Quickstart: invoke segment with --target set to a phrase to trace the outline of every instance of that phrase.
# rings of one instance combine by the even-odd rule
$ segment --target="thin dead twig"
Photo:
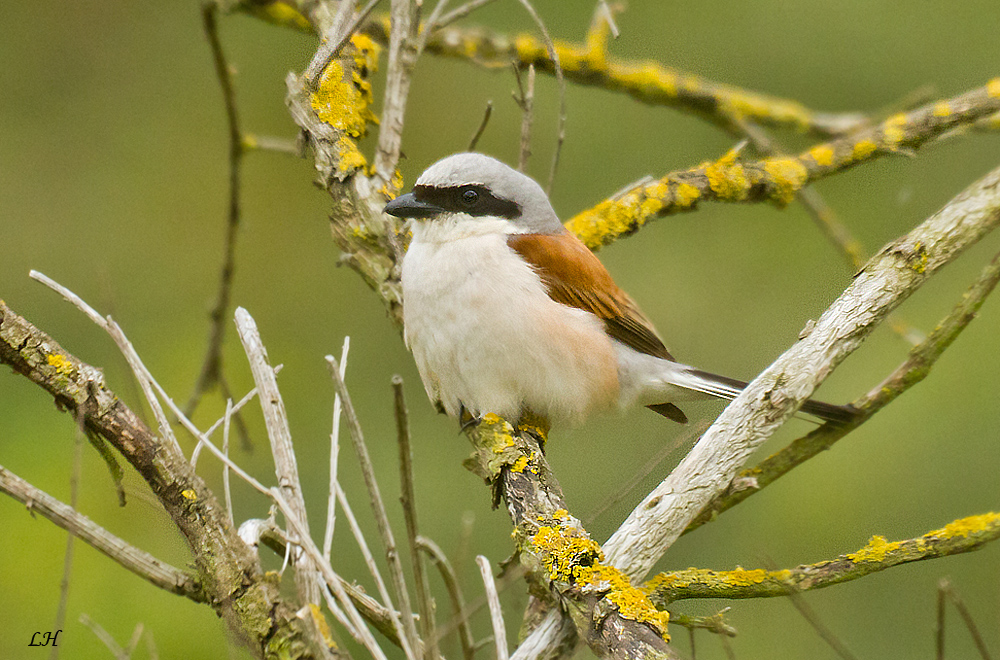
[[[494,1],[495,0],[470,0],[470,1],[440,17],[435,27],[438,29],[445,27],[456,21],[466,17],[475,10]]]
[[[485,556],[478,555],[476,559],[483,581],[489,607],[497,655],[497,660],[508,660],[509,656],[506,638],[506,630],[502,610],[493,577],[490,562]]]
[[[325,560],[329,561],[331,557],[332,543],[336,518],[339,449],[340,447],[339,437],[342,414],[342,401],[339,394],[335,394],[334,401],[331,437],[330,468],[327,519],[324,533],[323,554]],[[341,353],[339,371],[341,380],[345,379],[347,362],[350,345],[350,337],[345,337]]]
[[[309,536],[307,513],[286,411],[273,369],[269,364],[265,348],[254,320],[244,308],[238,307],[235,313],[237,331],[247,357],[255,383],[260,393],[260,400],[275,466],[275,473],[279,485],[294,513],[299,519],[305,536]],[[319,604],[321,594],[315,578],[313,562],[301,552],[296,552],[293,557],[296,568],[295,580],[301,604]]]
[[[392,385],[394,397],[394,407],[400,463],[401,491],[401,504],[403,510],[414,580],[416,585],[422,637],[424,641],[423,656],[426,660],[436,660],[439,654],[433,604],[423,559],[419,551],[417,540],[419,533],[414,483],[413,464],[408,416],[404,395],[402,378],[396,374],[392,379]]]
[[[116,536],[70,506],[53,497],[0,466],[0,491],[25,505],[32,514],[37,513],[71,534],[130,571],[161,589],[186,597],[196,602],[204,602],[204,596],[194,576],[161,561]]]
[[[81,477],[83,452],[83,440],[86,433],[85,426],[85,417],[80,409],[76,413],[76,422],[74,436],[74,448],[70,479],[70,508],[75,514],[77,511],[79,485]],[[63,575],[60,581],[60,593],[55,620],[52,629],[61,631],[64,627],[74,552],[74,544],[76,535],[72,527],[67,527],[68,532],[64,557]],[[59,656],[59,647],[54,643],[49,656],[50,660],[57,660]]]
[[[515,76],[518,86],[518,93],[514,95],[514,100],[522,111],[522,121],[520,135],[520,142],[518,166],[518,171],[524,172],[531,154],[530,143],[533,118],[533,108],[535,81],[535,68],[533,64],[529,65],[526,86],[522,86],[520,70],[515,63],[514,68]]]
[[[983,660],[991,660],[991,656],[983,638],[968,609],[949,579],[944,578],[939,581],[938,588],[938,658],[944,658],[944,597],[950,600],[963,620],[976,646],[978,652]]]
[[[428,554],[437,568],[448,592],[455,618],[464,660],[474,660],[475,648],[475,641],[471,631],[466,613],[465,601],[458,582],[457,576],[447,557],[438,545],[426,537],[419,536],[415,539],[417,547]],[[436,631],[434,638],[439,640],[444,633]]]
[[[378,530],[382,540],[390,570],[390,575],[402,614],[402,621],[405,635],[400,639],[408,658],[415,658],[420,648],[411,604],[398,553],[397,547],[375,474],[373,465],[365,443],[361,426],[345,383],[340,376],[339,364],[331,354],[326,359],[335,387],[342,400],[349,431],[361,468],[368,492]]]
[[[229,140],[229,186],[227,222],[219,284],[216,300],[209,315],[210,325],[208,346],[199,376],[185,409],[185,413],[188,417],[192,415],[204,393],[222,381],[222,350],[234,276],[236,241],[241,220],[240,194],[242,161],[245,152],[243,135],[241,130],[232,71],[224,53],[219,35],[217,19],[218,7],[215,2],[206,2],[202,7],[203,27],[211,49],[215,71],[222,91],[226,114]],[[244,449],[249,450],[251,446],[245,425],[239,418],[237,422]]]
[[[562,147],[565,137],[566,107],[566,87],[565,80],[557,51],[545,25],[541,18],[529,0],[518,0],[531,16],[541,32],[546,48],[552,61],[559,89],[559,113],[557,123],[556,145],[553,156],[548,182],[546,186],[546,195],[550,194],[556,174]]]
[[[493,108],[493,104],[492,100],[488,100],[486,106],[483,117],[475,133],[470,142],[468,149],[470,152],[475,151],[477,145],[484,132],[491,117]]]

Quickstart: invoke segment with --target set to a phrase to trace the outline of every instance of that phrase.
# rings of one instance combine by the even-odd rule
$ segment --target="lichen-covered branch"
[[[867,545],[855,552],[842,555],[836,559],[782,570],[747,570],[715,571],[704,569],[691,569],[659,574],[647,582],[644,587],[657,607],[663,608],[678,600],[696,598],[752,598],[784,596],[794,592],[817,589],[852,580],[902,564],[954,555],[977,550],[1000,537],[1000,514],[992,512],[956,520],[944,527],[915,538],[891,542],[880,536],[873,536]]]
[[[849,287],[791,349],[787,351],[742,392],[707,431],[674,471],[642,501],[604,546],[609,562],[634,579],[642,578],[711,499],[724,492],[748,457],[783,423],[841,361],[847,357],[887,315],[931,276],[1000,223],[1000,168],[996,168],[955,198],[945,207],[909,233],[886,246],[864,268]]]
[[[741,120],[828,136],[843,135],[864,125],[866,116],[856,113],[832,113],[815,111],[796,101],[773,96],[715,81],[653,61],[641,61],[610,57],[607,46],[610,29],[607,20],[596,20],[583,43],[553,40],[567,82],[623,93],[643,103],[669,107],[692,113],[735,134]],[[556,75],[555,66],[543,40],[529,33],[510,36],[482,28],[448,26],[435,31],[427,41],[426,51],[434,54],[468,61],[485,67],[508,69],[512,63],[523,68],[533,65],[542,73]],[[315,32],[307,18],[294,7],[307,4],[305,0],[243,0],[232,4],[244,11],[271,23],[304,31]],[[390,26],[388,15],[379,15],[363,25],[362,31],[383,45],[389,44]]]
[[[769,201],[784,207],[805,186],[819,179],[889,154],[910,153],[932,140],[960,126],[967,126],[1000,110],[1000,78],[995,78],[985,85],[955,97],[931,103],[911,112],[895,114],[880,124],[813,147],[796,156],[769,158],[757,161],[740,162],[738,149],[731,151],[720,159],[685,170],[670,173],[659,179],[625,192],[577,215],[566,223],[567,228],[578,236],[593,250],[639,230],[644,224],[656,218],[694,209],[700,201],[753,202]]]
[[[263,657],[327,658],[292,607],[280,597],[278,585],[265,578],[254,555],[229,523],[224,509],[174,444],[162,442],[105,384],[101,371],[66,352],[57,342],[0,302],[0,364],[8,365],[53,396],[58,406],[83,422],[85,430],[106,440],[137,470],[189,544],[204,597],[242,640]]]
[[[924,341],[911,349],[908,358],[882,382],[853,404],[861,413],[857,419],[846,425],[825,425],[794,441],[756,466],[742,471],[734,478],[726,489],[704,507],[697,517],[689,524],[684,533],[692,531],[764,488],[808,460],[828,449],[904,392],[924,379],[938,358],[975,317],[987,297],[1000,281],[1000,254],[997,254],[946,317],[942,319]]]
[[[569,614],[579,635],[599,657],[622,658],[674,658],[667,645],[667,614],[656,610],[642,591],[632,586],[627,577],[606,563],[600,546],[590,538],[580,522],[568,513],[561,490],[541,451],[525,430],[516,434],[511,426],[494,415],[487,415],[484,421],[468,433],[476,451],[466,465],[492,485],[505,504],[513,522],[520,561],[528,570],[527,576],[535,594],[554,599]]]

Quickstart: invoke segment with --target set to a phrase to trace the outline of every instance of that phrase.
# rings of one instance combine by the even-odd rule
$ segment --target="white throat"
[[[429,243],[444,243],[478,236],[522,234],[527,232],[507,219],[494,216],[474,216],[464,213],[445,213],[431,219],[415,220],[407,221],[412,232],[414,241]]]

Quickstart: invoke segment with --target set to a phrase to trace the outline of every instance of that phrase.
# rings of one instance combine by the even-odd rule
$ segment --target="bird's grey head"
[[[482,154],[469,152],[451,155],[433,164],[420,175],[412,192],[400,196],[386,205],[385,212],[398,217],[424,219],[431,221],[443,214],[462,213],[475,217],[499,217],[508,220],[524,233],[559,233],[563,228],[544,191],[536,181],[493,158]]]

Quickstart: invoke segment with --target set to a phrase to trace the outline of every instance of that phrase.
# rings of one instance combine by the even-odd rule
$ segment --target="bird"
[[[645,406],[675,422],[686,423],[688,419],[676,403],[702,398],[734,399],[747,383],[678,363],[634,300],[618,286],[598,258],[562,224],[542,187],[532,178],[485,154],[465,152],[447,156],[428,167],[418,178],[412,190],[386,203],[383,212],[405,220],[412,236],[401,263],[402,310],[405,342],[413,355],[428,397],[449,415],[466,424],[493,413],[515,425],[526,419],[542,425],[578,425],[595,413]],[[854,417],[855,408],[807,400],[800,410],[829,423],[844,424]]]

